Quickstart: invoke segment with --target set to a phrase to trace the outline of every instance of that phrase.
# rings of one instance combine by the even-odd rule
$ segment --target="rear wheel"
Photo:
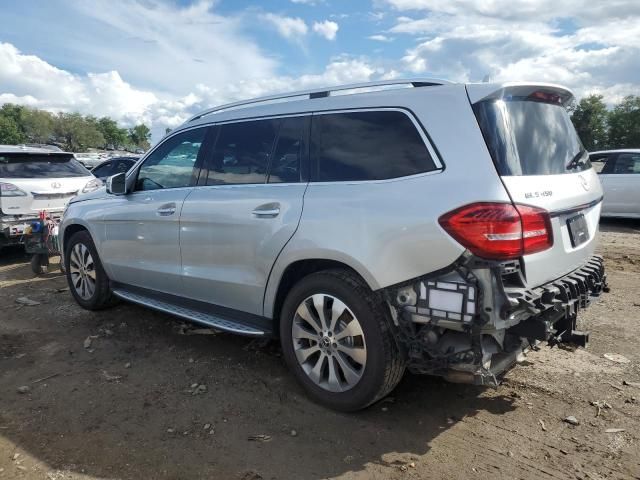
[[[284,358],[298,380],[314,400],[333,409],[344,411],[355,411],[366,407],[389,393],[399,382],[404,372],[404,363],[394,341],[384,303],[366,286],[358,276],[347,270],[331,270],[313,274],[300,281],[289,293],[283,306],[280,324],[280,333]]]
[[[111,306],[115,301],[110,288],[110,282],[103,268],[91,236],[87,231],[81,231],[74,234],[67,243],[64,258],[67,281],[71,292],[78,304],[87,310],[98,310]]]

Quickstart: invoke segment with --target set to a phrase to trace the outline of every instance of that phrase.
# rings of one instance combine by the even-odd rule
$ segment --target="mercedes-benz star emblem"
[[[52,188],[57,189],[61,187],[62,186],[60,182],[52,182],[51,185]]]

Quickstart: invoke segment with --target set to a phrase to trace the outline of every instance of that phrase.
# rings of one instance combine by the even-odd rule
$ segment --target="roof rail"
[[[423,78],[415,78],[413,79],[406,79],[384,80],[335,86],[286,93],[260,97],[256,98],[222,105],[203,111],[189,119],[186,123],[189,123],[210,114],[240,107],[263,103],[272,102],[279,100],[295,99],[297,97],[306,97],[310,99],[329,97],[333,92],[399,85],[408,85],[414,87],[432,86],[452,84],[453,82],[441,79]]]

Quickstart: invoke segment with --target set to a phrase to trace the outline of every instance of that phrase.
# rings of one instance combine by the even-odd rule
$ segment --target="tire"
[[[284,302],[280,319],[280,336],[284,359],[298,381],[313,400],[332,409],[345,412],[357,411],[370,405],[390,393],[402,378],[405,368],[405,363],[393,337],[388,310],[385,303],[355,274],[347,270],[328,270],[312,274],[304,278],[291,289]],[[317,305],[327,313],[324,323],[320,320]],[[336,332],[329,330],[337,316],[338,320],[333,326]]]
[[[40,275],[48,272],[49,259],[48,255],[44,254],[34,254],[31,259],[30,263],[31,269],[34,274]]]
[[[70,291],[78,304],[82,307],[89,310],[99,310],[111,306],[117,302],[110,289],[110,281],[103,268],[92,238],[87,231],[83,230],[73,234],[66,246],[64,257],[66,276]]]

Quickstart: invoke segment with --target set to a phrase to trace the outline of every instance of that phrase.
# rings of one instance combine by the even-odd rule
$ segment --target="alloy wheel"
[[[69,272],[72,280],[72,284],[76,292],[82,299],[87,300],[93,296],[96,286],[96,274],[94,261],[88,248],[83,243],[77,243],[72,248],[70,254]]]
[[[362,326],[351,310],[340,299],[328,294],[314,294],[303,301],[297,308],[292,326],[292,337],[296,357],[305,374],[318,386],[331,392],[343,392],[351,389],[360,381],[365,369],[367,357],[367,350]]]

